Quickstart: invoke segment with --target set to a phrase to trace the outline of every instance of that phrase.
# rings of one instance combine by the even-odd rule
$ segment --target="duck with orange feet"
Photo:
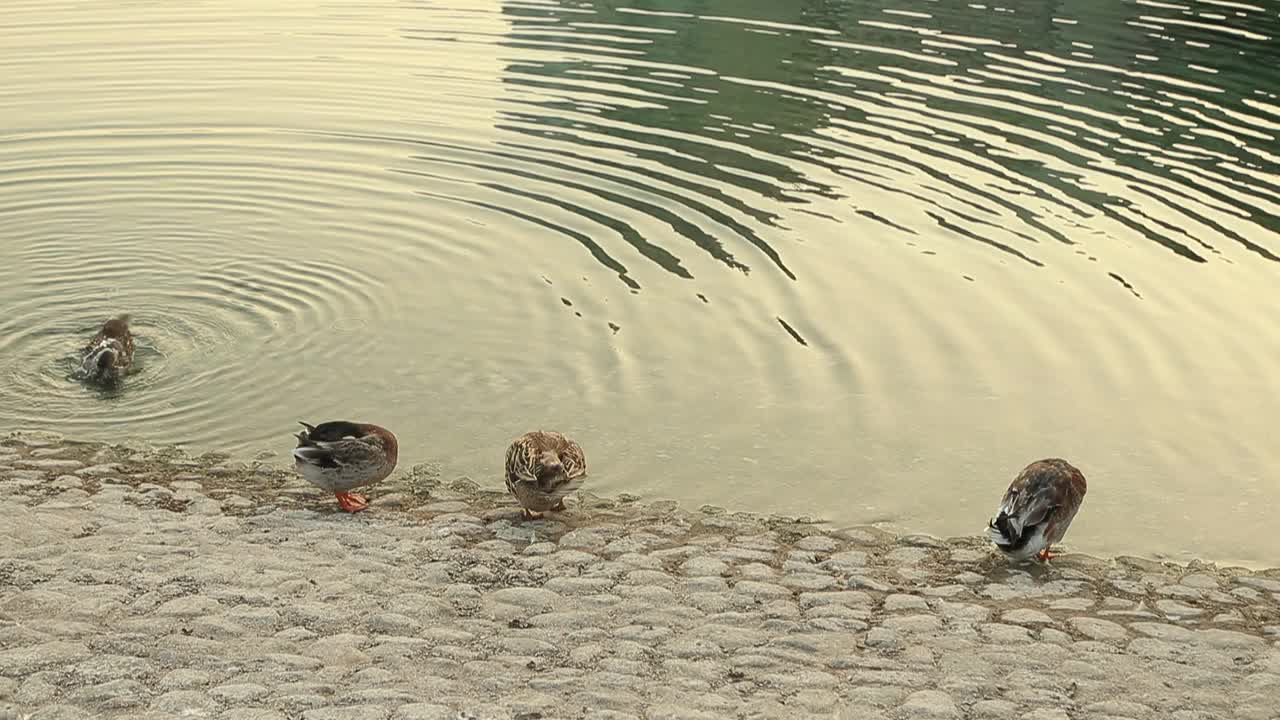
[[[1062,540],[1082,503],[1087,489],[1086,479],[1081,472],[1065,460],[1050,458],[1031,463],[1018,474],[1004,496],[997,515],[988,525],[987,535],[1001,551],[1013,561],[1024,562],[1033,558],[1046,562],[1053,557],[1049,547]]]
[[[325,491],[334,493],[340,507],[346,512],[357,512],[368,508],[367,497],[349,492],[355,488],[375,483],[385,479],[395,468],[398,457],[398,442],[392,432],[378,425],[343,421],[330,421],[315,426],[299,421],[305,430],[296,434],[299,443],[293,451],[295,467],[304,479]]]

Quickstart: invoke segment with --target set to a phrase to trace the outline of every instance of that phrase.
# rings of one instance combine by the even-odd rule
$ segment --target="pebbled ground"
[[[225,458],[71,442],[42,433],[14,433],[0,444],[0,490],[8,502],[0,528],[0,719],[165,718],[360,720],[595,718],[963,718],[1097,719],[1280,718],[1280,572],[1063,555],[1049,567],[1011,568],[976,538],[896,537],[870,527],[833,532],[818,523],[586,496],[555,520],[522,523],[506,497],[466,481],[446,483],[422,466],[374,491],[374,509],[352,517],[281,468],[225,463]]]

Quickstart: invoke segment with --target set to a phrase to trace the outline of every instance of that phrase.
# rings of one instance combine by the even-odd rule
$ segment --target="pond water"
[[[402,467],[428,460],[497,488],[505,443],[528,428],[559,428],[582,442],[593,466],[588,488],[949,535],[980,532],[1014,473],[1033,458],[1066,456],[1090,478],[1090,495],[1067,540],[1073,550],[1276,564],[1280,394],[1280,98],[1280,17],[1272,3],[1218,0],[956,2],[777,0],[238,2],[8,2],[0,52],[0,421],[96,439],[174,442],[251,457],[268,449],[283,463],[298,420],[361,419],[392,427],[402,442]],[[76,352],[108,315],[131,312],[139,342],[137,373],[108,393],[71,379]]]

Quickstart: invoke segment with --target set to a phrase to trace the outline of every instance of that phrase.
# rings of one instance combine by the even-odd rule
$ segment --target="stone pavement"
[[[506,497],[466,481],[445,482],[423,465],[376,489],[373,509],[351,517],[282,468],[228,463],[220,457],[69,442],[48,434],[19,433],[0,443],[0,489],[8,502],[0,529],[0,718],[218,718],[226,720],[419,720],[429,718],[957,718],[1104,719],[1280,718],[1280,572],[1065,555],[1048,567],[1011,568],[977,538],[896,537],[870,527],[836,532],[812,522],[586,495],[557,520],[521,523]]]

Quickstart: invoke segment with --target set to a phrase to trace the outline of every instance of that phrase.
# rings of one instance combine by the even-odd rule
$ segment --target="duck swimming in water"
[[[565,497],[579,488],[585,480],[587,467],[582,447],[559,432],[547,431],[531,431],[517,438],[509,447],[506,454],[505,473],[506,486],[524,508],[523,514],[526,519],[533,519],[543,512],[563,510]]]
[[[1046,562],[1051,558],[1050,546],[1062,540],[1083,501],[1087,487],[1085,478],[1079,470],[1063,459],[1052,458],[1033,462],[1020,472],[1006,492],[997,515],[989,524],[987,534],[1000,550],[1015,561],[1025,561],[1033,557]]]
[[[293,452],[295,467],[304,479],[327,492],[333,492],[341,508],[348,512],[357,512],[368,508],[368,499],[348,491],[383,480],[394,470],[398,457],[398,444],[395,435],[385,428],[373,424],[333,421],[314,426],[300,421],[305,430],[296,434],[298,443]]]
[[[129,327],[129,315],[122,315],[106,321],[98,332],[83,350],[81,367],[86,379],[102,382],[113,382],[128,373],[132,365],[134,350],[134,340]]]

